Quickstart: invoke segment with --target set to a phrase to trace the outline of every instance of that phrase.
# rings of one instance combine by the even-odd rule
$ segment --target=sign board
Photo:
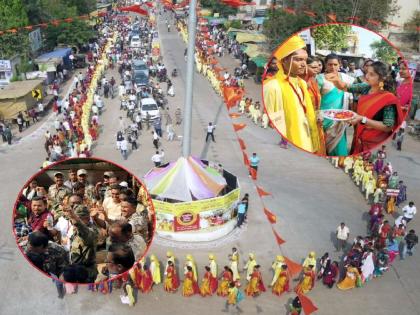
[[[12,71],[11,64],[10,60],[0,60],[0,71],[9,72],[7,71]]]
[[[189,212],[185,212],[175,217],[174,224],[174,231],[177,232],[185,231],[198,230],[200,227],[200,215]]]
[[[32,97],[35,99],[40,100],[42,98],[42,94],[40,89],[36,89],[32,90]]]
[[[386,191],[386,195],[389,196],[397,197],[399,193],[399,189],[387,189]]]
[[[39,50],[42,46],[42,39],[41,32],[40,28],[37,29],[29,33],[29,40],[32,53],[33,52],[35,52]]]

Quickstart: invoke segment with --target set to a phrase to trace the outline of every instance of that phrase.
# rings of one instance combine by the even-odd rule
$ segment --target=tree
[[[315,41],[316,45],[318,49],[325,49],[337,52],[341,51],[343,49],[348,47],[347,37],[351,31],[351,26],[347,25],[332,24],[334,25],[330,25],[320,26],[313,29],[312,35]]]
[[[0,4],[0,27],[2,31],[16,28],[28,25],[28,18],[25,10],[20,0],[3,0]],[[19,31],[15,33],[6,33],[0,36],[0,58],[5,59],[9,59],[17,54],[28,55],[30,50],[29,45],[28,31]]]
[[[379,40],[381,41],[376,41],[371,44],[370,46],[374,52],[373,57],[374,58],[386,63],[391,64],[397,61],[398,55],[395,49],[384,40]]]
[[[404,28],[408,33],[411,41],[414,43],[415,48],[419,53],[420,51],[420,10],[418,10],[414,12],[412,16],[406,24],[405,22]]]
[[[220,0],[201,0],[200,3],[203,9],[204,8],[209,9],[213,11],[215,13],[219,13],[221,17],[226,17],[230,15],[235,15],[238,11],[238,9],[229,6],[220,2]]]
[[[351,22],[351,17],[357,17],[354,23],[376,31],[386,24],[387,19],[397,13],[400,7],[397,4],[397,0],[283,0],[284,7],[293,9],[296,15],[284,12],[282,8],[269,11],[268,18],[264,24],[264,32],[270,40],[270,46],[274,46],[294,33],[299,31],[303,28],[311,25],[327,23],[331,21],[327,15],[332,13],[336,15],[336,20],[340,22]],[[315,16],[309,16],[303,11],[311,11],[315,13]],[[378,25],[373,21],[379,21]]]
[[[269,47],[272,51],[280,44],[290,36],[306,27],[312,25],[311,19],[309,17],[302,15],[298,15],[296,16],[288,14],[279,9],[269,11],[268,15],[268,19],[265,20],[263,26],[263,32],[266,36],[268,40]]]
[[[68,5],[72,7],[76,7],[78,16],[79,15],[83,15],[88,14],[95,10],[97,1],[95,0],[69,0],[68,3]]]
[[[85,21],[75,20],[71,23],[62,23],[57,26],[53,26],[49,27],[45,30],[45,45],[48,49],[52,49],[61,44],[72,47],[79,47],[84,44],[90,39],[95,36],[95,32],[92,27],[88,25]]]

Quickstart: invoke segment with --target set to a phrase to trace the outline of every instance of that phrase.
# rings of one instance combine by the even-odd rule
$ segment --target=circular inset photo
[[[402,125],[409,110],[413,91],[413,80],[406,62],[393,45],[380,35],[362,27],[344,23],[334,23],[313,26],[293,35],[275,49],[265,72],[263,82],[263,97],[265,109],[272,124],[284,138],[299,148],[312,153],[324,156],[345,156],[358,154],[375,149],[390,138]]]
[[[13,220],[15,237],[21,251],[32,265],[54,279],[70,283],[99,283],[125,273],[145,255],[154,235],[155,223],[155,212],[149,195],[144,185],[132,174],[123,168],[111,162],[94,158],[75,158],[60,162],[43,169],[27,182],[18,196],[15,206]]]

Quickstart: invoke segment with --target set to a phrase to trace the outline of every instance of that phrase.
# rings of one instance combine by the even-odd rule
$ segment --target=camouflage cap
[[[87,207],[83,205],[76,205],[74,209],[74,213],[81,218],[85,217],[89,217],[90,215],[89,211]]]

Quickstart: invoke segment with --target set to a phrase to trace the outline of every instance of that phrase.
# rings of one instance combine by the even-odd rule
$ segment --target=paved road
[[[364,213],[367,207],[361,194],[348,178],[339,170],[334,170],[326,159],[313,156],[294,148],[283,150],[278,147],[278,137],[275,132],[256,127],[247,118],[239,118],[236,122],[245,122],[250,126],[239,133],[246,142],[249,153],[258,152],[261,158],[259,184],[274,195],[265,198],[265,205],[278,216],[277,230],[287,242],[282,246],[282,253],[299,262],[311,249],[321,255],[326,251],[333,252],[331,234],[340,221],[345,221],[350,228],[352,236],[365,233]],[[104,298],[101,294],[91,293],[81,286],[79,294],[66,297],[62,300],[57,299],[55,289],[50,280],[33,269],[17,250],[11,231],[11,216],[14,199],[24,182],[36,171],[44,158],[42,133],[34,131],[26,140],[11,147],[0,147],[2,177],[4,185],[0,199],[3,210],[0,214],[0,295],[0,314],[56,314],[58,310],[64,314],[113,314],[123,310],[128,314],[148,313],[153,314],[221,314],[225,300],[217,297],[204,299],[200,297],[183,298],[178,294],[174,295],[164,294],[161,285],[147,296],[141,295],[135,308],[121,306],[117,292]],[[201,275],[209,252],[215,253],[220,267],[227,263],[227,254],[232,246],[239,246],[242,259],[251,251],[257,255],[258,262],[262,265],[265,284],[269,283],[271,276],[269,269],[272,259],[280,252],[273,238],[270,226],[262,213],[262,207],[242,162],[242,156],[226,110],[203,77],[196,76],[194,82],[194,99],[192,149],[194,155],[221,163],[226,168],[238,175],[243,192],[249,192],[251,198],[249,219],[250,223],[245,229],[210,249],[173,249],[182,264],[186,253],[192,253],[197,261]],[[396,261],[392,270],[380,279],[372,281],[364,288],[342,293],[336,289],[329,290],[318,284],[309,295],[321,310],[317,314],[419,314],[420,278],[415,276],[419,272],[420,260],[419,255],[402,262]],[[100,119],[103,129],[94,152],[96,156],[112,160],[126,167],[141,178],[152,165],[150,158],[153,153],[151,135],[145,132],[140,137],[140,150],[133,152],[125,162],[115,148],[116,120],[120,114],[118,100],[106,100],[106,110]],[[172,113],[178,106],[182,108],[185,83],[185,74],[183,54],[184,44],[176,33],[167,33],[164,25],[160,25],[164,59],[170,71],[176,66],[181,75],[174,80],[176,96],[168,100]],[[420,187],[420,145],[409,138],[406,143],[406,150],[400,153],[390,148],[390,159],[409,187],[409,197],[420,205],[420,198],[413,187]],[[245,314],[286,314],[285,306],[293,295],[289,294],[279,298],[267,293],[256,299],[247,299],[240,304]],[[166,160],[176,159],[180,154],[180,142],[168,143],[165,139],[162,144],[167,154]],[[209,120],[217,123],[216,143],[204,144],[205,128]],[[158,239],[152,246],[150,251],[162,259],[167,249]],[[257,99],[260,87],[247,81],[247,91]],[[221,63],[231,66],[235,63],[225,56]],[[419,218],[411,224],[419,230]]]

